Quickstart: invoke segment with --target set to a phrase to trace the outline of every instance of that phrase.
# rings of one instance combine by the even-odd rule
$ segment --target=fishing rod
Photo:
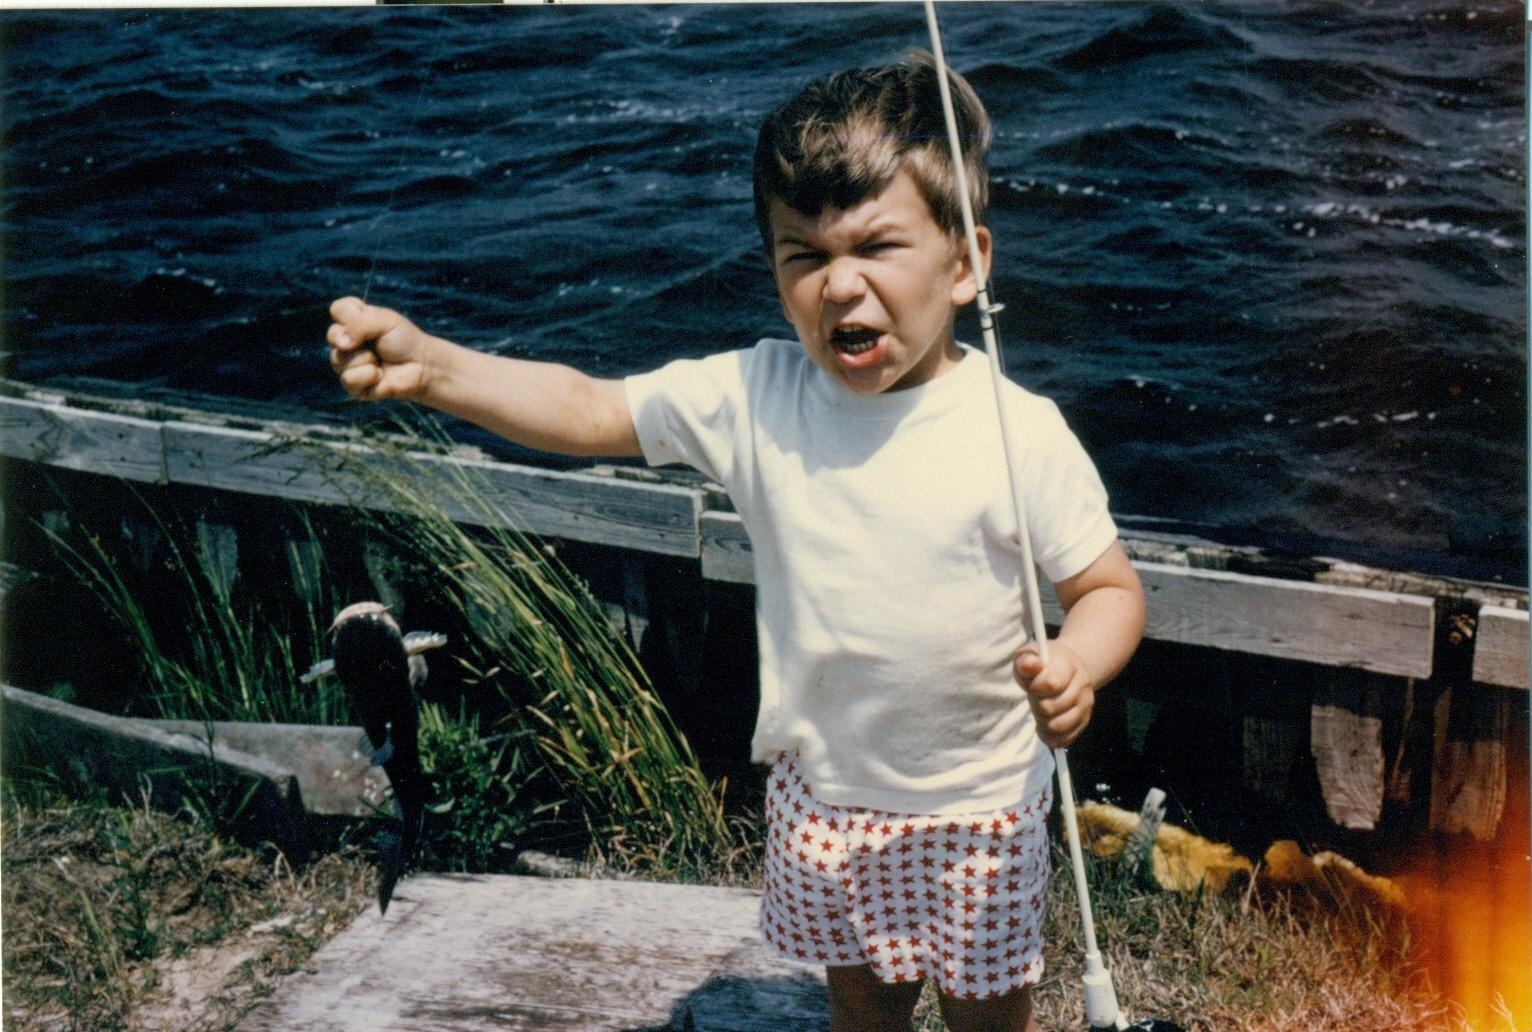
[[[1004,306],[992,301],[984,272],[963,156],[962,145],[953,104],[934,0],[924,0],[925,10],[971,267],[977,284],[976,302],[985,350],[990,362],[994,401],[1001,431],[1002,447],[1020,538],[1025,607],[1029,616],[1031,633],[1045,668],[1049,659],[1049,644],[1026,516],[1026,504],[1015,470],[1015,457],[1020,451],[1005,391],[995,318]],[[1118,1003],[1111,973],[1102,960],[1097,940],[1066,749],[1057,747],[1053,751],[1085,947],[1084,991],[1086,1016],[1093,1029],[1185,1032],[1173,1023],[1152,1018],[1131,1024]]]

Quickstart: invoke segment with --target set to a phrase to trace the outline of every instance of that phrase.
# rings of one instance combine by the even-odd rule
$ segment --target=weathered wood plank
[[[1149,638],[1405,676],[1427,676],[1431,668],[1433,625],[1432,599],[1387,592],[1260,577],[1222,571],[1140,561],[1135,563],[1146,588]],[[737,514],[706,511],[699,519],[704,577],[740,583],[754,582],[749,539]],[[1044,586],[1045,621],[1056,627],[1062,619],[1062,608]]]
[[[360,445],[281,438],[260,432],[187,423],[164,424],[165,472],[172,482],[287,498],[298,501],[347,504],[382,509],[392,507],[384,482],[402,477],[421,481],[449,518],[468,524],[513,526],[541,535],[689,557],[699,556],[697,523],[702,493],[693,488],[625,481],[579,472],[553,471],[482,460],[413,453],[395,458]],[[369,474],[361,476],[357,463],[369,466]]]
[[[386,506],[386,492],[365,482],[343,458],[362,455],[382,479],[444,470],[444,481],[472,477],[487,505],[476,506],[457,490],[436,489],[447,515],[466,523],[515,522],[537,534],[683,557],[700,557],[704,577],[741,584],[754,580],[749,543],[738,515],[701,510],[705,493],[695,485],[541,469],[455,455],[415,455],[386,460],[366,445],[306,435],[303,427],[276,428],[275,432],[192,422],[165,422],[71,406],[62,398],[35,391],[30,398],[0,397],[0,448],[6,455],[65,467],[313,502]],[[1429,598],[1411,593],[1243,574],[1216,569],[1225,547],[1162,544],[1163,556],[1151,549],[1135,558],[1150,594],[1150,638],[1420,678],[1430,674]],[[1515,601],[1505,607],[1487,600],[1476,649],[1475,677],[1485,683],[1527,687],[1527,617]],[[1056,624],[1061,614],[1050,599],[1047,618]]]
[[[385,918],[370,908],[311,959],[304,973],[290,978],[240,1026],[243,1032],[469,1032],[492,1029],[647,1030],[690,1028],[720,1032],[805,1031],[824,1027],[823,988],[806,967],[764,958],[753,951],[758,894],[745,890],[643,883],[496,876],[424,875],[402,881]],[[771,1014],[752,1009],[762,999],[772,1002]]]
[[[1504,690],[1450,687],[1439,696],[1435,712],[1435,744],[1431,786],[1430,827],[1440,833],[1466,833],[1483,842],[1494,839],[1505,806],[1507,787],[1506,741],[1509,718],[1509,696]]]
[[[79,471],[116,476],[139,482],[166,483],[162,459],[161,424],[148,420],[23,399],[0,398],[0,455]]]
[[[778,1032],[785,1029],[824,1029],[830,1007],[822,968],[785,961],[758,939],[728,955],[707,982],[687,999],[686,1014],[695,1032]],[[684,1017],[680,1027],[688,1027]]]
[[[1138,563],[1138,569],[1146,590],[1149,638],[1403,676],[1428,676],[1432,668],[1433,602],[1428,598],[1362,589],[1248,576],[1222,571],[1181,568],[1154,563]]]
[[[1301,748],[1301,726],[1291,721],[1246,715],[1242,723],[1242,784],[1258,799],[1272,806],[1279,806],[1288,799],[1293,763]]]
[[[1497,606],[1483,606],[1479,611],[1472,671],[1473,680],[1478,683],[1525,689],[1529,687],[1529,624],[1527,611]]]
[[[1310,746],[1316,765],[1321,789],[1330,818],[1340,826],[1355,830],[1373,830],[1381,814],[1384,794],[1384,761],[1382,745],[1382,703],[1380,686],[1370,679],[1364,681],[1327,679],[1316,686],[1311,712]]]
[[[83,790],[103,789],[138,802],[146,791],[150,805],[175,812],[184,804],[215,805],[236,800],[239,806],[235,828],[250,841],[272,840],[289,851],[301,851],[304,845],[295,774],[281,764],[187,734],[177,734],[141,721],[113,716],[10,686],[3,685],[4,724],[7,741],[21,750],[29,763],[48,769],[68,784]]]
[[[703,576],[709,579],[735,583],[754,584],[753,553],[748,535],[738,514],[708,510],[701,513],[699,520],[700,547]]]
[[[364,739],[363,729],[353,726],[274,724],[247,722],[207,722],[183,720],[146,720],[141,723],[203,743],[210,739],[214,744],[247,755],[261,757],[292,773],[298,784],[304,811],[325,816],[365,817],[376,816],[379,807],[389,799],[389,781],[383,769],[371,764],[371,745],[363,752],[358,746]]]
[[[1155,639],[1407,676],[1427,676],[1431,669],[1433,615],[1431,599],[1377,591],[1252,576],[1221,571],[1140,561],[1136,563],[1148,597],[1148,636]],[[753,583],[750,545],[739,515],[706,510],[699,519],[704,577],[740,583]],[[1046,585],[1043,595],[1046,622],[1056,627],[1064,614]]]

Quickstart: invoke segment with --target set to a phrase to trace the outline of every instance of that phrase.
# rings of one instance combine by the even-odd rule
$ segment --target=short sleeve
[[[628,377],[624,382],[629,408],[644,457],[650,466],[684,462],[726,485],[733,475],[738,428],[745,405],[745,377],[750,351],[732,351],[697,359],[676,360],[654,371]]]
[[[1054,584],[1083,571],[1117,539],[1117,529],[1109,511],[1107,493],[1095,466],[1053,402],[1035,397],[1036,407],[1032,408],[1024,470],[1027,491],[1027,521],[1031,535],[1034,560]]]

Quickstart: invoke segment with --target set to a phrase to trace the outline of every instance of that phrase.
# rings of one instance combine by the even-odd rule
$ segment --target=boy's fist
[[[1028,696],[1040,739],[1052,749],[1065,748],[1076,739],[1089,723],[1094,703],[1094,686],[1085,666],[1069,648],[1054,640],[1049,643],[1050,656],[1046,669],[1035,642],[1026,645],[1018,652],[1013,665],[1014,678]]]
[[[372,400],[399,398],[416,399],[425,393],[428,367],[425,359],[430,339],[407,319],[390,309],[368,305],[354,297],[342,297],[331,304],[330,311],[333,322],[327,333],[331,364],[351,397]]]

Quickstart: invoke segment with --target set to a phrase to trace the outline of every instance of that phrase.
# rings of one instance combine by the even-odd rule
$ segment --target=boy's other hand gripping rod
[[[977,286],[977,305],[984,344],[990,364],[995,401],[1021,544],[1026,608],[1030,617],[1031,632],[1045,666],[1049,660],[1049,649],[1023,499],[1013,460],[1018,451],[1002,385],[1003,374],[994,319],[1003,306],[991,302],[977,236],[959,134],[933,0],[923,0],[949,139],[969,255]],[[1085,947],[1085,1013],[1093,1028],[1128,1029],[1130,1022],[1119,1008],[1111,975],[1103,963],[1097,943],[1082,850],[1076,818],[1076,809],[1065,749],[1054,749],[1064,821],[1079,902]]]

